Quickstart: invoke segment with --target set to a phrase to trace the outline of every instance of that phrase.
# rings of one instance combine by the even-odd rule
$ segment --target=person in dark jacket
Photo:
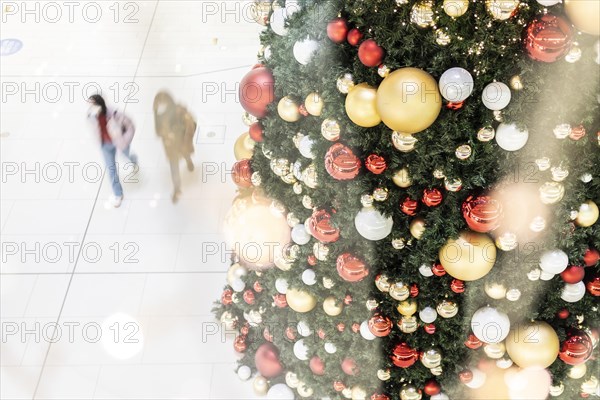
[[[171,95],[165,91],[161,91],[155,96],[153,108],[156,133],[162,140],[166,155],[170,165],[171,175],[174,188],[172,199],[173,203],[177,202],[181,193],[181,182],[179,166],[181,158],[185,160],[189,171],[194,171],[194,165],[191,157],[194,152],[194,145],[193,140],[197,125],[193,117],[185,107],[175,103]]]

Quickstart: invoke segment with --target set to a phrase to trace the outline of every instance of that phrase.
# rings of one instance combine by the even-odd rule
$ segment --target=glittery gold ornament
[[[321,126],[321,133],[324,138],[330,141],[337,141],[340,136],[341,129],[338,122],[332,119],[325,119]]]
[[[445,46],[449,44],[450,44],[451,40],[450,36],[442,29],[437,29],[435,32],[436,39],[436,43],[441,46]]]
[[[400,393],[400,399],[403,400],[421,400],[422,396],[421,391],[412,385],[405,385],[401,388]]]
[[[402,152],[407,153],[413,151],[418,140],[413,135],[400,133],[396,131],[393,131],[392,136],[392,142],[395,148]]]
[[[569,175],[569,171],[561,166],[557,166],[559,167],[553,167],[551,168],[552,180],[556,182],[561,182],[565,180]]]
[[[383,64],[378,67],[378,74],[383,78],[387,77],[388,76],[390,72],[390,68],[384,64]]]
[[[415,3],[412,8],[410,16],[410,21],[418,26],[422,28],[426,28],[434,25],[434,21],[433,2],[426,0]]]
[[[407,168],[402,168],[394,174],[392,179],[395,185],[402,188],[407,188],[411,186],[412,185],[412,181],[410,177],[409,172]]]
[[[340,92],[344,94],[347,94],[354,86],[353,78],[352,74],[348,73],[347,73],[342,76],[343,77],[338,78],[337,83],[337,87]]]
[[[498,343],[493,343],[485,344],[484,347],[484,351],[489,358],[495,359],[499,359],[503,357],[506,351],[506,348],[503,341]]]
[[[448,15],[452,17],[459,17],[465,14],[468,8],[469,4],[469,0],[444,0],[443,5],[444,12]]]
[[[431,348],[421,353],[421,363],[427,368],[435,368],[441,365],[442,357],[440,352],[436,349]]]
[[[456,157],[461,160],[465,160],[469,158],[472,154],[472,150],[470,146],[465,144],[460,146],[456,148],[455,153]]]
[[[519,5],[519,0],[486,0],[486,7],[488,11],[493,17],[494,19],[501,20],[506,20],[510,18],[516,11]]]
[[[375,279],[375,283],[377,288],[382,292],[388,292],[390,288],[390,284],[387,276],[385,275],[378,275]]]
[[[380,380],[385,381],[390,379],[391,375],[390,371],[389,369],[383,370],[384,369],[379,369],[377,372],[377,376]]]
[[[561,183],[555,182],[546,182],[541,186],[539,190],[540,194],[540,198],[543,204],[554,204],[562,200],[565,191],[564,187]]]
[[[415,316],[403,316],[399,322],[398,321],[398,326],[400,330],[404,333],[411,333],[415,332],[418,328],[418,324],[417,320]]]
[[[387,200],[387,199],[389,195],[388,190],[384,188],[376,188],[373,193],[373,200],[381,202]]]
[[[329,248],[325,244],[318,242],[313,245],[313,253],[317,259],[321,261],[325,261],[327,259],[329,252]]]
[[[310,210],[314,207],[311,196],[305,195],[304,195],[302,199],[302,203],[305,208]]]
[[[461,190],[462,188],[462,182],[459,178],[451,180],[447,178],[445,178],[444,183],[444,187],[449,191],[453,192],[457,192]]]
[[[495,242],[497,248],[503,251],[509,251],[513,250],[518,246],[518,242],[516,234],[512,232],[504,232],[497,235]]]
[[[415,314],[417,310],[417,302],[413,300],[407,300],[400,302],[398,306],[397,307],[398,312],[403,315],[406,316],[411,316]]]
[[[409,286],[401,282],[394,282],[390,287],[389,291],[389,295],[396,300],[403,301],[407,299],[410,295],[410,291]]]
[[[520,76],[518,75],[514,75],[510,80],[510,85],[512,89],[518,91],[523,89],[524,87]]]
[[[482,142],[488,142],[492,140],[495,136],[495,132],[494,128],[490,126],[485,126],[487,127],[482,128],[478,131],[477,136],[478,140]]]
[[[444,318],[451,318],[455,316],[458,312],[458,308],[457,304],[451,301],[444,300],[437,306],[436,310],[438,314],[439,315]]]

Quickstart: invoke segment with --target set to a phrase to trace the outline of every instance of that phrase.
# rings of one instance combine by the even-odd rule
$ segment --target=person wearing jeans
[[[137,157],[130,153],[130,147],[135,131],[133,124],[130,119],[123,114],[116,111],[107,109],[104,99],[99,95],[93,95],[87,100],[91,103],[90,112],[88,116],[91,119],[101,143],[101,147],[106,166],[111,182],[113,194],[109,200],[110,204],[116,208],[121,205],[123,198],[123,190],[119,179],[118,168],[116,161],[116,154],[118,150],[133,163],[137,165]]]

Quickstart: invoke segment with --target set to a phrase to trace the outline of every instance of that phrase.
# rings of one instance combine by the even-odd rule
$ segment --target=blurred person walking
[[[130,146],[135,134],[135,127],[132,121],[125,114],[113,109],[107,108],[105,100],[100,95],[96,94],[90,97],[88,101],[91,105],[88,116],[96,132],[96,135],[100,142],[106,166],[109,172],[113,194],[109,199],[109,203],[116,208],[120,207],[123,199],[123,191],[118,174],[118,166],[116,162],[117,149],[137,167],[137,157],[130,153]]]
[[[194,170],[194,166],[191,157],[194,152],[194,145],[193,140],[197,125],[196,121],[191,114],[184,106],[175,103],[171,95],[165,91],[161,91],[155,97],[153,107],[156,133],[162,140],[166,155],[170,165],[171,175],[174,188],[172,199],[173,204],[177,202],[181,193],[181,180],[179,166],[182,157],[186,162],[187,168],[190,172]]]

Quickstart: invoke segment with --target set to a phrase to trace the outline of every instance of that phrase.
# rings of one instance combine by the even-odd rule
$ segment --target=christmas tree
[[[600,293],[600,228],[597,205],[600,201],[600,158],[599,65],[600,4],[599,0],[427,0],[256,1],[254,18],[265,26],[258,63],[240,84],[240,96],[249,130],[237,140],[233,180],[241,188],[226,221],[226,232],[235,254],[225,290],[214,312],[227,328],[239,331],[233,347],[240,355],[238,376],[253,380],[255,391],[270,398],[430,399],[544,399],[549,395],[564,399],[598,396],[598,297]]]

